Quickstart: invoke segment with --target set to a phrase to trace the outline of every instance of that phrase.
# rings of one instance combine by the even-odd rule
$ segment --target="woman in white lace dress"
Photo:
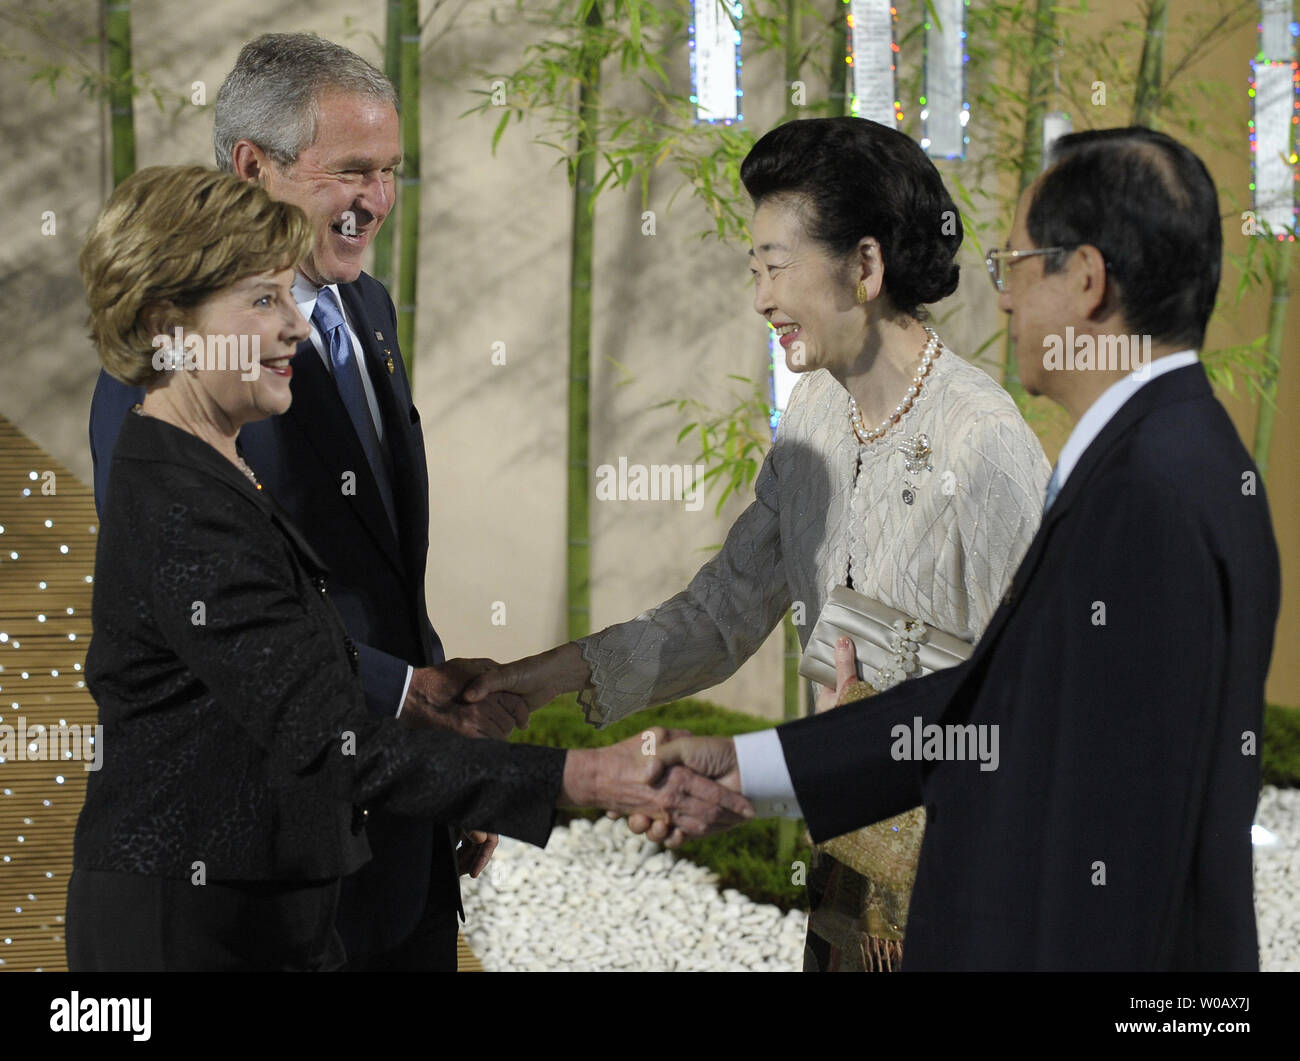
[[[802,604],[801,641],[805,642],[832,588],[844,585],[970,643],[980,637],[1038,526],[1049,469],[1040,445],[1006,392],[985,373],[948,349],[926,325],[923,306],[949,296],[957,286],[962,224],[938,173],[920,148],[903,134],[862,118],[791,121],[763,136],[742,165],[742,179],[755,204],[751,258],[756,310],[779,332],[790,369],[802,373],[756,482],[756,498],[731,528],[724,546],[680,593],[629,621],[484,675],[477,687],[514,689],[534,708],[567,691],[580,691],[589,721],[601,726],[650,706],[693,694],[727,679],[753,654],[796,602]],[[810,879],[811,916],[806,970],[896,968],[924,818],[918,810],[864,832],[855,870],[822,852]]]

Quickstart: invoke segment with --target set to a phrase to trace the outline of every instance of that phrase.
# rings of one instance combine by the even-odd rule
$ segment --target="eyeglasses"
[[[1011,250],[999,248],[991,250],[985,257],[985,263],[996,290],[1000,293],[1006,292],[1005,268],[1019,260],[1037,255],[1054,254],[1071,249],[1062,245],[1052,247],[1027,250]]]

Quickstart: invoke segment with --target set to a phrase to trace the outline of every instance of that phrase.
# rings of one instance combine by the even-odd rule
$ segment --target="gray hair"
[[[214,149],[218,169],[233,172],[232,151],[236,142],[245,138],[260,147],[277,165],[290,166],[315,139],[318,119],[317,102],[321,95],[331,90],[367,97],[397,106],[397,97],[393,84],[382,72],[348,49],[313,34],[264,34],[243,47],[234,67],[221,86],[215,104]]]

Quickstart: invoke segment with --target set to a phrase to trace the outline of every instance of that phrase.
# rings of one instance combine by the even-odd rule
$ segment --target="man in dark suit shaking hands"
[[[1197,359],[1219,282],[1222,241],[1216,190],[1200,158],[1175,140],[1142,127],[1080,133],[1058,140],[1050,165],[1022,196],[1007,248],[991,253],[988,262],[1011,333],[1024,386],[1063,405],[1077,422],[1051,477],[1042,526],[970,661],[820,715],[731,740],[688,739],[664,750],[761,800],[783,800],[820,841],[923,804],[928,812],[903,955],[903,969],[1251,970],[1258,967],[1250,833],[1259,790],[1263,697],[1279,605],[1279,558],[1261,481]],[[852,675],[852,649],[838,648],[841,685]]]
[[[460,691],[482,666],[474,660],[447,660],[428,616],[424,588],[428,533],[428,482],[423,436],[398,345],[394,307],[384,287],[361,270],[363,253],[392,208],[396,169],[401,161],[395,91],[383,74],[345,48],[309,34],[267,34],[245,46],[220,91],[215,108],[214,148],[218,167],[264,187],[273,198],[299,205],[313,225],[314,243],[293,284],[293,297],[312,330],[292,360],[292,407],[287,414],[249,424],[239,437],[244,458],[330,568],[332,597],[358,650],[369,711],[472,736],[502,737],[527,717],[521,702],[504,695],[484,710],[458,701]],[[338,927],[356,969],[454,969],[459,868],[480,870],[496,841],[479,834],[457,857],[448,828],[376,812],[365,823],[374,858],[343,885]],[[124,415],[144,394],[101,372],[90,413],[97,503],[102,512],[110,459]]]

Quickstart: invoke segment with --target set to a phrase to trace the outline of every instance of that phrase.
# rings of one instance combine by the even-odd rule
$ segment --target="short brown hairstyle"
[[[93,224],[79,259],[89,310],[90,333],[106,371],[131,386],[147,385],[160,373],[153,368],[154,336],[144,314],[150,305],[169,302],[186,309],[245,278],[298,265],[313,245],[310,224],[298,206],[273,200],[262,187],[230,175],[199,166],[160,167],[141,169],[118,186]]]

